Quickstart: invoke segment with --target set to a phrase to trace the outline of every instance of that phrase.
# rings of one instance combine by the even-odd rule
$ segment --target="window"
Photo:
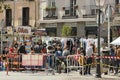
[[[49,12],[48,10],[48,14],[47,17],[51,17],[55,16],[55,11],[50,10]]]
[[[76,9],[75,11],[74,7],[76,4],[76,0],[70,0],[70,15],[72,16],[76,15]]]
[[[55,0],[48,0],[48,6],[55,6]]]
[[[119,0],[115,0],[115,3],[118,4],[119,4]]]
[[[65,15],[70,15],[70,7],[66,7],[65,10]]]
[[[24,7],[22,10],[22,25],[25,26],[29,25],[29,7]]]
[[[6,9],[6,19],[5,17],[6,21],[5,19],[6,25],[7,26],[11,26],[12,24],[12,10],[10,9]]]

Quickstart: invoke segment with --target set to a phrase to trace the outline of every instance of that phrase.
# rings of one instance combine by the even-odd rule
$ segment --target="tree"
[[[72,30],[71,26],[70,26],[66,24],[64,26],[63,24],[62,32],[62,36],[66,37],[67,36],[71,36],[71,32]]]

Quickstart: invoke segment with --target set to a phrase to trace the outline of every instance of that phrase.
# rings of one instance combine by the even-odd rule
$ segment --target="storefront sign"
[[[17,30],[18,34],[23,35],[31,35],[31,27],[21,26],[17,28]]]
[[[35,30],[34,33],[36,35],[43,36],[47,36],[47,32],[43,30]]]

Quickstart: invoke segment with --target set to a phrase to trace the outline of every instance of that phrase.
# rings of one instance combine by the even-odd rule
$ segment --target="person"
[[[113,46],[111,44],[110,49],[110,56],[114,58],[110,58],[110,66],[109,71],[113,73],[114,72],[114,68],[113,68],[115,60],[114,56],[115,58],[115,52]]]
[[[2,58],[4,60],[6,60],[6,56],[9,52],[8,48],[6,47],[5,46],[2,52],[3,52],[2,55],[3,53]]]
[[[9,53],[14,53],[14,46],[12,44],[11,47],[9,49]]]
[[[115,54],[117,58],[116,57],[115,64],[115,75],[119,73],[118,72],[120,60],[118,57],[120,57],[120,47],[119,45],[116,49],[116,53]]]
[[[91,57],[93,53],[93,48],[91,43],[90,46],[87,47],[86,52],[86,62],[85,75],[87,74],[91,75],[91,67],[92,61],[92,57]]]
[[[23,53],[21,54],[26,54],[25,46],[26,44],[25,43],[21,43],[21,45],[19,49],[18,48],[18,53],[20,54]]]
[[[28,54],[35,54],[33,47],[31,47],[31,52]]]
[[[62,56],[65,57],[63,60],[65,66],[64,73],[67,73],[67,69],[66,66],[67,68],[67,63],[66,59],[69,54],[70,56],[70,51],[68,47],[66,46],[63,51]]]
[[[40,47],[38,42],[36,43],[35,44],[34,49],[35,53],[40,53]]]
[[[86,64],[85,55],[85,49],[84,51],[83,47],[77,49],[77,53],[79,56],[78,55],[78,60],[77,60],[79,64],[79,66],[83,66],[84,67],[80,68],[80,72],[81,76],[84,72],[85,75],[85,66],[84,65]]]
[[[42,54],[47,53],[47,50],[45,46],[43,46],[43,49],[42,47],[41,52]]]
[[[56,64],[57,72],[60,73],[61,73],[61,68],[62,58],[62,54],[61,45],[58,44],[57,49],[57,51],[55,53],[56,60]]]

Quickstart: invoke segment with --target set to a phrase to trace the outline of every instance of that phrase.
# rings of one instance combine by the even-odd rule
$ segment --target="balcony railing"
[[[73,15],[75,16],[69,15],[65,15],[61,17],[63,18],[61,19],[73,19],[78,18],[78,15]]]
[[[57,12],[56,8],[46,8],[43,12],[43,19],[45,20],[58,19]]]
[[[47,16],[42,18],[45,20],[49,20],[54,19],[58,19],[58,16]]]

